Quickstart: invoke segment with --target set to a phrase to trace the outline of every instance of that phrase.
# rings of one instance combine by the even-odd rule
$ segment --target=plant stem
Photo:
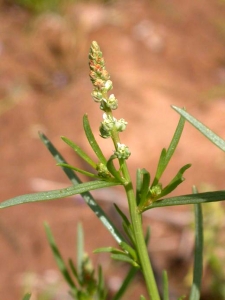
[[[142,225],[142,218],[140,213],[139,213],[137,208],[135,195],[128,168],[125,159],[119,159],[120,166],[123,176],[127,183],[124,186],[128,200],[129,210],[131,221],[133,228],[136,246],[136,248],[140,262],[142,271],[144,276],[147,289],[149,295],[151,300],[160,300],[160,298],[151,263],[148,253],[143,232]],[[118,132],[115,128],[111,133],[111,137],[116,149],[117,144],[120,140]],[[107,114],[113,117],[111,109],[107,110]]]
[[[142,228],[142,222],[141,215],[137,209],[135,196],[132,184],[127,166],[124,161],[122,170],[124,177],[129,183],[123,187],[125,188],[129,205],[129,210],[132,224],[136,243],[136,247],[141,265],[141,267],[145,280],[148,293],[152,300],[160,300],[160,298],[154,275],[151,264],[146,245]]]

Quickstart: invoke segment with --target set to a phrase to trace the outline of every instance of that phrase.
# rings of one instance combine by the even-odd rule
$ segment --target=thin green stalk
[[[138,211],[135,195],[128,168],[125,159],[119,159],[119,162],[123,176],[127,184],[124,185],[128,201],[130,217],[131,217],[131,222],[133,226],[134,234],[138,255],[141,265],[142,270],[145,280],[148,293],[152,300],[160,300],[160,298],[152,267],[150,259],[148,253],[143,232],[142,225],[142,220],[141,215]],[[117,143],[120,142],[119,134],[117,130],[113,130],[111,138],[116,148]],[[112,115],[110,110],[109,114]]]
[[[138,213],[136,202],[135,195],[130,176],[130,175],[126,164],[124,160],[122,170],[124,178],[130,183],[124,186],[127,196],[129,206],[129,210],[132,224],[133,225],[134,235],[136,243],[136,247],[141,265],[142,270],[145,280],[148,293],[152,300],[160,300],[160,298],[151,263],[148,253],[143,232],[141,214]]]
[[[130,183],[126,185],[125,188],[129,205],[129,208],[131,220],[133,227],[136,244],[136,250],[137,248],[138,255],[145,280],[148,293],[152,300],[160,300],[160,298],[153,271],[150,260],[145,242],[142,226],[141,214],[138,213],[137,209],[135,196],[131,181],[128,182]],[[127,180],[130,177],[126,166],[124,162],[124,167],[123,169],[125,172],[124,176]]]

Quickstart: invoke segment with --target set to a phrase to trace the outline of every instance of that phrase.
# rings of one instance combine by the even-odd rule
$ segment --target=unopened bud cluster
[[[89,60],[90,72],[90,78],[92,82],[94,89],[92,93],[92,98],[93,96],[94,101],[100,103],[100,108],[105,111],[108,109],[115,110],[118,106],[118,102],[114,95],[115,94],[112,94],[108,97],[107,93],[113,88],[113,85],[108,72],[105,68],[105,64],[103,56],[99,46],[98,46],[97,42],[93,41],[91,45],[89,56],[90,62]]]
[[[125,144],[117,143],[117,148],[115,152],[114,150],[114,154],[115,154],[117,158],[122,159],[128,159],[131,153],[129,149]]]
[[[111,137],[112,131],[115,130],[119,132],[125,131],[127,123],[124,119],[120,119],[118,120],[115,118],[105,113],[103,115],[103,121],[101,122],[100,129],[99,127],[101,137],[106,138],[107,138]]]

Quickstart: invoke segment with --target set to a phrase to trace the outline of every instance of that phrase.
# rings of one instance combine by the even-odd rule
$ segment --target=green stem
[[[142,226],[142,220],[141,215],[138,211],[135,195],[128,168],[125,159],[119,159],[119,162],[122,173],[127,183],[124,187],[126,192],[129,206],[129,210],[131,221],[133,228],[137,251],[141,266],[142,271],[145,279],[147,290],[149,295],[152,300],[160,300],[160,298],[152,267],[144,237]],[[116,129],[112,130],[111,137],[116,149],[117,144],[120,140],[119,135]],[[112,112],[110,108],[106,113],[112,117],[113,117]]]
[[[141,267],[145,280],[148,293],[152,300],[160,300],[160,298],[153,271],[147,249],[142,228],[141,214],[139,214],[137,209],[135,196],[134,192],[130,178],[129,171],[124,161],[123,168],[123,174],[127,181],[128,179],[130,183],[126,185],[125,188],[128,200],[131,220],[133,227],[134,234],[136,243],[136,247],[141,265]]]

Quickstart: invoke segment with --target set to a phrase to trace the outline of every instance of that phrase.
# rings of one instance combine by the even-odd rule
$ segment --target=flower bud
[[[96,169],[98,173],[98,177],[99,176],[103,178],[107,178],[111,177],[111,175],[106,166],[107,165],[102,164],[104,163],[101,163],[97,164],[97,165]]]
[[[121,120],[117,120],[115,124],[116,128],[118,132],[121,132],[125,130],[128,123],[123,119],[119,119]]]
[[[102,93],[96,90],[94,90],[91,94],[91,95],[93,98],[95,102],[101,102],[103,98],[103,97]]]
[[[106,102],[107,107],[108,107],[113,110],[117,109],[118,105],[118,101],[115,97],[114,94],[111,94]]]
[[[108,91],[112,89],[113,87],[112,81],[111,80],[107,80],[104,85],[104,90]]]
[[[128,159],[131,154],[131,153],[128,147],[124,144],[117,143],[117,149],[118,150],[114,151],[114,155],[115,154],[117,158],[122,159]]]
[[[154,186],[149,190],[151,195],[151,199],[152,197],[153,199],[158,197],[158,195],[159,197],[162,191],[162,185],[163,184],[159,183],[158,184]]]

